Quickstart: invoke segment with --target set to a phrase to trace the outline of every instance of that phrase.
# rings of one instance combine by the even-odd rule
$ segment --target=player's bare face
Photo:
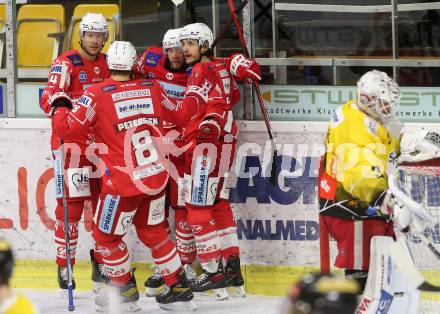
[[[84,32],[84,34],[82,38],[82,49],[85,54],[93,58],[97,56],[98,54],[102,49],[105,39],[105,34],[103,33],[91,32]]]
[[[181,41],[183,53],[187,64],[192,65],[196,63],[200,60],[201,56],[198,40],[192,39],[185,39]]]
[[[177,47],[173,48],[170,48],[166,50],[167,56],[169,60],[171,68],[175,70],[181,69],[184,64],[185,60],[185,58],[182,49],[183,48]]]

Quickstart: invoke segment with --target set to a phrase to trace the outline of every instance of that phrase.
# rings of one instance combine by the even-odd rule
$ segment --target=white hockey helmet
[[[400,99],[400,89],[396,82],[385,73],[377,70],[373,70],[364,74],[357,82],[358,92],[358,104],[361,109],[371,116],[378,118],[383,122],[390,120],[397,112]]]
[[[165,34],[163,38],[162,44],[164,52],[166,52],[166,49],[172,48],[176,48],[181,47],[181,43],[179,38],[180,34],[180,28],[176,28],[178,29],[169,29]]]
[[[194,24],[189,24],[180,29],[180,33],[179,40],[190,39],[194,39],[198,40],[200,46],[205,46],[203,47],[211,48],[212,44],[213,44],[214,38],[213,34],[210,28],[206,24],[202,23],[192,23]]]
[[[113,70],[130,71],[132,68],[137,56],[136,51],[134,47],[130,42],[126,41],[114,41],[110,46],[107,52],[107,62],[109,69]]]
[[[79,25],[79,34],[81,39],[82,39],[84,32],[89,32],[104,33],[105,39],[105,41],[107,41],[109,37],[108,26],[106,18],[100,13],[86,13],[83,17]]]

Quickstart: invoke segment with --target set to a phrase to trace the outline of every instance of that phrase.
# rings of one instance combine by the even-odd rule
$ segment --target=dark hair
[[[131,74],[132,71],[118,70],[110,69],[110,74],[113,75],[126,75]]]

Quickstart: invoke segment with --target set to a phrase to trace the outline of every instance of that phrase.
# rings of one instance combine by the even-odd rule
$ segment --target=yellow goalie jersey
[[[38,313],[38,312],[30,301],[24,296],[20,294],[13,294],[12,296],[7,299],[1,304],[0,305],[0,313],[3,314],[34,314]]]
[[[336,179],[337,183],[336,192],[336,200],[358,199],[363,206],[371,204],[381,193],[387,189],[387,177],[386,173],[389,160],[396,157],[399,147],[399,139],[392,137],[386,128],[377,121],[360,110],[352,100],[336,109],[332,116],[329,126],[326,143],[327,148],[325,164],[325,170],[328,175]]]

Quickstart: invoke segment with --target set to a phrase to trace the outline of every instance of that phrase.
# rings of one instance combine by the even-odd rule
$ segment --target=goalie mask
[[[357,83],[358,91],[358,107],[367,114],[383,123],[387,122],[393,118],[397,112],[400,99],[400,92],[399,87],[396,82],[385,73],[377,70],[373,70],[364,74]]]
[[[286,313],[291,314],[350,314],[354,313],[358,303],[356,295],[359,291],[359,284],[354,280],[336,276],[331,274],[311,274],[303,277],[300,282],[293,286],[289,294],[290,303]]]

